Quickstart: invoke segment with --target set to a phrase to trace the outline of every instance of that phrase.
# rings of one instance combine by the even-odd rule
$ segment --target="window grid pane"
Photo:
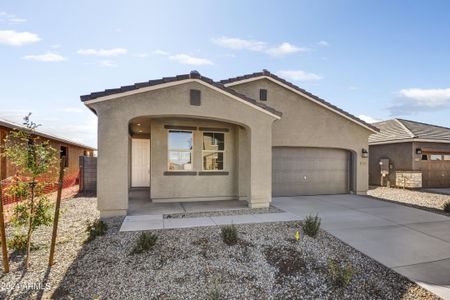
[[[193,134],[189,131],[184,131],[170,130],[168,133],[168,170],[179,171],[192,171],[192,145],[193,147],[192,138]]]
[[[203,149],[202,153],[203,159],[203,170],[211,171],[216,170],[224,170],[224,161],[225,139],[225,134],[217,132],[203,132]]]

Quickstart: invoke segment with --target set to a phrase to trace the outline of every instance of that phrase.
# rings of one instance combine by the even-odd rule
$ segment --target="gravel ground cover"
[[[14,256],[10,274],[1,274],[0,299],[15,299],[49,298],[60,299],[439,299],[400,275],[369,258],[324,231],[315,239],[306,236],[300,241],[294,240],[294,234],[299,225],[294,222],[236,225],[239,233],[239,242],[233,246],[228,246],[221,240],[220,227],[209,227],[152,231],[159,236],[155,247],[148,252],[132,255],[131,253],[140,233],[118,231],[123,218],[113,218],[106,220],[109,228],[106,235],[98,237],[90,243],[84,244],[86,222],[98,218],[93,199],[78,198],[63,202],[64,213],[62,217],[56,258],[58,263],[47,273],[48,247],[42,241],[49,241],[51,228],[44,228],[35,234],[34,241],[40,248],[33,252],[31,270],[24,274],[21,267],[22,257]],[[328,262],[330,258],[351,264],[353,269],[353,277],[348,286],[344,288],[335,286],[330,276]],[[30,289],[30,285],[47,287],[38,291]],[[17,287],[10,290],[11,285]]]
[[[393,201],[415,207],[422,208],[443,214],[450,215],[450,214],[443,212],[443,204],[450,200],[450,195],[437,194],[428,192],[415,191],[411,190],[395,188],[379,187],[375,187],[377,188],[369,189],[367,194],[372,197],[387,200]]]
[[[188,218],[201,217],[224,216],[236,215],[253,214],[276,213],[285,212],[277,207],[270,206],[269,208],[260,208],[256,209],[248,208],[228,210],[217,211],[201,212],[186,213],[164,214],[162,218]]]

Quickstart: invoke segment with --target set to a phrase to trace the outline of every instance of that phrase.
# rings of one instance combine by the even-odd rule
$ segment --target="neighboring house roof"
[[[91,150],[96,150],[95,148],[79,143],[63,138],[52,135],[39,131],[35,131],[35,134],[42,137],[52,140],[58,141],[66,144],[75,146]],[[3,127],[11,129],[23,129],[24,127],[23,125],[2,119],[0,119],[0,127]]]
[[[172,77],[165,77],[161,79],[152,80],[131,85],[123,86],[119,88],[111,89],[80,96],[81,101],[87,104],[98,101],[109,100],[108,96],[112,96],[114,95],[118,97],[123,96],[119,94],[123,94],[129,92],[134,92],[141,89],[145,92],[145,88],[162,86],[160,87],[162,88],[168,85],[172,86],[173,85],[180,84],[191,81],[197,81],[214,88],[230,96],[238,98],[246,103],[270,113],[278,118],[282,115],[282,113],[268,106],[240,93],[239,93],[232,89],[224,86],[223,84],[216,82],[209,78],[201,75],[198,71],[192,71],[188,74],[179,75]],[[117,97],[110,97],[115,98]]]
[[[374,132],[379,132],[378,128],[374,127],[374,126],[343,110],[335,106],[321,98],[305,90],[286,80],[281,78],[274,74],[264,69],[263,71],[222,80],[219,82],[227,86],[231,86],[239,84],[246,82],[257,80],[262,78],[266,78],[297,93],[310,100],[350,120]]]
[[[369,144],[381,144],[405,142],[417,141],[430,142],[450,143],[450,128],[408,120],[400,119],[393,119],[375,123],[373,125],[379,128],[380,132],[369,137]]]

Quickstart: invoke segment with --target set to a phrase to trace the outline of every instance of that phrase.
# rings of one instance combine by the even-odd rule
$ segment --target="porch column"
[[[106,111],[98,111],[98,143],[97,188],[98,209],[100,210],[100,216],[105,217],[122,215],[126,215],[128,207],[128,160],[129,150],[128,121],[122,120],[120,116],[115,116]]]
[[[269,123],[264,126],[259,126],[256,128],[252,128],[250,134],[250,184],[249,191],[250,189],[249,206],[251,208],[264,208],[269,207],[272,197],[272,124]]]

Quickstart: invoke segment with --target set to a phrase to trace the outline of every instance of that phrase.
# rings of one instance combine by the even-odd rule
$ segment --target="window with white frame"
[[[203,145],[202,152],[203,166],[203,170],[208,171],[220,170],[224,170],[224,163],[225,141],[225,134],[222,132],[203,132]]]
[[[193,139],[193,135],[192,131],[169,130],[168,135],[168,171],[192,171],[192,161]]]

